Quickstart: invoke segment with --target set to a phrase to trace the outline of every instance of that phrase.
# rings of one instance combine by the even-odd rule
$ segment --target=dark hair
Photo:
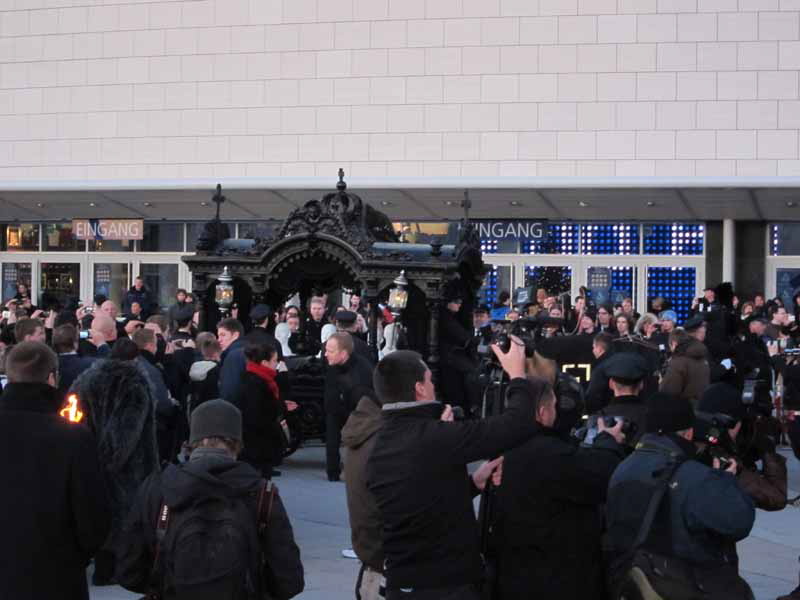
[[[6,357],[5,364],[6,374],[10,383],[47,383],[50,373],[57,373],[58,365],[58,356],[46,345],[39,342],[21,342],[14,346]]]
[[[217,323],[217,329],[224,329],[231,333],[238,333],[240,337],[244,335],[244,329],[240,321],[234,318],[226,318]]]
[[[66,324],[55,328],[52,335],[52,346],[57,353],[73,352],[77,346],[78,342],[78,330],[72,324]]]
[[[538,412],[539,409],[547,403],[551,402],[556,403],[557,399],[554,388],[549,382],[544,380],[540,377],[535,375],[528,375],[526,378],[532,396],[536,396],[535,391],[539,391],[538,397],[536,397],[534,409],[534,413]]]
[[[155,324],[159,327],[162,332],[166,332],[169,327],[169,322],[168,318],[164,315],[160,314],[156,314],[149,317],[146,322]]]
[[[127,361],[136,359],[139,355],[139,349],[135,342],[128,338],[120,338],[114,343],[111,355],[112,359]]]
[[[14,329],[14,333],[17,343],[24,342],[26,336],[34,334],[38,328],[44,328],[43,323],[38,319],[24,318],[16,322]]]
[[[597,334],[594,338],[593,342],[599,346],[603,347],[605,353],[607,353],[612,349],[613,341],[613,336],[606,332],[602,332]]]
[[[256,363],[260,363],[265,360],[270,361],[278,352],[276,346],[270,341],[265,341],[260,343],[252,342],[253,341],[246,343],[244,350],[245,357],[250,361]]]
[[[58,313],[54,322],[54,325],[56,328],[62,325],[66,325],[67,324],[72,325],[77,328],[79,325],[77,317],[74,311],[65,310]]]
[[[495,306],[496,308],[500,308],[504,306],[505,302],[510,299],[510,293],[508,290],[504,290],[499,293]]]
[[[670,332],[669,337],[669,344],[674,343],[679,346],[689,341],[691,337],[685,329],[681,328],[676,328]]]
[[[182,293],[182,294],[186,295],[187,293],[186,289],[180,288],[176,290],[175,296],[177,297],[177,295]]]
[[[417,352],[406,350],[398,350],[384,357],[378,364],[373,373],[373,383],[375,392],[381,404],[385,404],[405,402],[414,402],[416,398],[415,384],[425,380],[425,374],[429,369]]]

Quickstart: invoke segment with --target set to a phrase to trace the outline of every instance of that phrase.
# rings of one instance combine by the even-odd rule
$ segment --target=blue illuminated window
[[[498,270],[496,267],[492,267],[487,273],[480,291],[480,304],[487,304],[491,307],[495,302],[498,295]]]
[[[562,254],[569,255],[578,253],[579,245],[580,225],[573,223],[551,223],[547,225],[545,238],[541,239],[528,239],[522,241],[522,254]]]
[[[483,254],[496,254],[498,251],[498,241],[494,239],[482,239],[481,242],[481,250]]]
[[[647,294],[649,298],[663,297],[670,303],[678,318],[678,324],[682,323],[688,318],[696,288],[696,269],[692,267],[649,267],[647,279]]]
[[[525,286],[528,287],[532,286],[537,289],[544,288],[549,295],[558,295],[564,293],[571,293],[572,281],[572,271],[571,267],[556,267],[526,266],[525,277]]]
[[[639,226],[635,224],[620,224],[603,223],[599,224],[582,224],[581,229],[581,252],[585,255],[630,255],[639,253]]]
[[[651,255],[703,255],[705,228],[703,224],[666,223],[668,224],[648,224],[644,226],[644,253]]]
[[[774,256],[795,256],[800,255],[800,223],[782,223],[770,225],[769,229],[770,235],[770,254]]]
[[[620,303],[626,298],[635,298],[636,271],[636,267],[629,267],[615,266],[611,268],[611,299],[614,304]]]

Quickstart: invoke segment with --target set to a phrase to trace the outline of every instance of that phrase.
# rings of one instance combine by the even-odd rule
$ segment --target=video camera
[[[694,440],[705,444],[705,448],[698,454],[698,459],[709,466],[713,466],[713,460],[717,458],[723,470],[730,466],[732,459],[737,455],[735,445],[729,435],[728,430],[734,427],[737,421],[731,416],[719,413],[714,414],[701,412],[696,412],[696,420],[694,430]]]
[[[742,402],[748,416],[771,416],[773,407],[773,401],[771,396],[768,382],[758,377],[758,370],[756,370],[745,379],[742,392]]]
[[[492,334],[487,344],[482,342],[477,348],[478,355],[482,358],[488,358],[493,362],[497,359],[491,349],[491,345],[497,344],[502,352],[506,353],[510,350],[512,341],[511,336],[516,336],[524,343],[526,356],[532,357],[536,349],[536,343],[541,331],[541,324],[535,318],[522,318],[515,321],[504,321],[496,320],[492,321]]]

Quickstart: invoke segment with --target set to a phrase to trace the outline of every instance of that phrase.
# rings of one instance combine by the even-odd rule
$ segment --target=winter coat
[[[383,523],[376,499],[367,486],[367,462],[375,445],[376,435],[381,425],[381,407],[376,399],[369,396],[362,396],[355,411],[351,414],[342,430],[342,442],[346,450],[344,462],[345,483],[353,549],[361,562],[379,572],[383,570],[382,529]]]
[[[609,386],[609,378],[606,372],[606,362],[612,353],[607,351],[596,363],[593,368],[585,397],[586,409],[589,415],[601,410],[607,406],[613,397],[613,393]]]
[[[343,422],[356,406],[364,394],[372,391],[372,384],[373,367],[366,359],[354,352],[344,364],[328,367],[326,374],[324,398],[324,407],[326,412],[339,415]]]
[[[0,597],[10,600],[89,600],[85,567],[106,539],[110,522],[109,509],[93,437],[86,428],[58,416],[61,403],[56,389],[46,384],[8,383],[0,399],[0,457],[5,484],[0,499],[0,526],[5,542],[0,553]]]
[[[193,363],[190,369],[189,374],[192,384],[192,394],[191,411],[202,403],[209,400],[216,399],[220,397],[218,382],[220,369],[217,362],[209,360],[200,360]]]
[[[737,477],[740,486],[753,500],[757,508],[768,511],[779,511],[786,507],[787,501],[787,473],[786,458],[774,452],[768,452],[761,455],[763,466],[761,471],[754,468],[742,468]]]
[[[630,449],[634,448],[644,433],[646,426],[646,421],[647,409],[646,405],[639,396],[617,396],[612,398],[610,403],[603,409],[598,414],[609,417],[620,417],[633,423],[635,429],[634,433],[625,440],[626,446]]]
[[[613,580],[618,580],[625,568],[624,554],[631,548],[656,487],[656,476],[663,472],[674,456],[683,461],[678,468],[651,529],[645,548],[658,553],[679,558],[693,565],[709,568],[727,565],[736,565],[735,544],[749,535],[755,519],[755,508],[752,500],[741,488],[732,474],[711,468],[693,459],[695,450],[693,444],[675,435],[646,434],[637,450],[618,466],[611,479],[606,506],[607,533],[605,546]]]
[[[279,463],[284,446],[282,434],[278,419],[283,413],[280,399],[275,396],[266,382],[255,373],[247,371],[242,375],[242,382],[237,396],[233,402],[242,413],[243,440],[243,450],[239,458],[268,476],[271,468]]]
[[[175,412],[175,408],[170,398],[170,394],[165,383],[163,372],[142,354],[136,358],[135,363],[145,378],[150,388],[151,394],[155,402],[155,407],[157,420],[163,420],[171,419]]]
[[[518,378],[509,382],[506,412],[483,420],[447,422],[440,421],[442,405],[436,402],[387,404],[383,406],[383,426],[377,434],[374,448],[367,462],[367,487],[375,496],[384,523],[383,540],[388,588],[430,588],[472,584],[481,581],[482,573],[478,528],[471,498],[477,493],[465,465],[480,459],[497,456],[531,438],[537,431],[534,415],[534,403],[542,393],[543,385],[532,386],[526,379]]]
[[[207,451],[198,455],[196,450],[188,463],[179,466],[171,465],[162,473],[155,473],[144,482],[134,507],[126,521],[123,534],[115,549],[117,563],[116,576],[121,585],[127,589],[140,593],[148,591],[150,573],[154,562],[153,550],[157,545],[155,527],[159,510],[164,502],[174,511],[190,505],[194,499],[211,495],[232,494],[243,497],[252,505],[255,524],[257,498],[264,481],[260,474],[249,465],[232,459],[222,451]],[[286,600],[302,593],[304,586],[304,575],[299,550],[295,542],[290,521],[279,495],[276,493],[266,531],[260,539],[263,556],[266,560],[263,577],[272,583],[267,591],[274,600]],[[168,595],[163,600],[171,600]]]
[[[259,344],[268,343],[277,349],[279,360],[283,360],[283,354],[281,345],[269,331],[265,328],[256,326],[246,334],[243,341]]]
[[[231,402],[236,398],[239,390],[246,365],[246,359],[244,355],[244,339],[238,338],[222,353],[220,363],[219,388],[221,398]]]
[[[696,407],[704,391],[710,384],[710,369],[707,349],[703,343],[695,339],[691,339],[685,343],[677,346],[674,351],[660,385],[660,390],[670,395],[688,400]]]
[[[62,401],[66,398],[67,391],[78,376],[92,365],[95,360],[93,357],[83,357],[75,353],[58,354],[59,368],[59,373],[58,390],[61,395]]]
[[[147,287],[143,286],[141,290],[137,290],[133,285],[125,294],[122,305],[122,311],[129,314],[131,305],[134,302],[139,303],[142,309],[142,314],[143,318],[148,317],[157,307],[153,295]]]
[[[524,598],[556,598],[560,600],[602,598],[604,588],[602,562],[601,537],[603,526],[600,509],[605,500],[608,483],[614,470],[625,456],[623,448],[610,434],[602,433],[597,436],[592,447],[579,447],[567,436],[544,426],[539,435],[505,454],[502,485],[497,489],[497,514],[492,531],[492,546],[497,559],[499,600],[513,600]]]
[[[98,459],[102,469],[112,514],[112,526],[107,546],[113,546],[119,535],[123,521],[133,504],[138,488],[147,477],[158,470],[159,460],[156,439],[155,404],[146,378],[133,362],[116,360],[98,360],[76,380],[70,391],[78,395],[80,408],[86,413],[86,423],[95,435]]]

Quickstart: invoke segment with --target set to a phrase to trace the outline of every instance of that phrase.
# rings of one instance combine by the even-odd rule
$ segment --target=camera
[[[585,428],[585,436],[583,436],[583,444],[587,446],[591,446],[600,432],[599,427],[599,421],[601,418],[606,429],[610,429],[616,427],[619,422],[622,421],[622,432],[625,436],[626,443],[630,443],[635,438],[639,428],[635,422],[620,416],[591,415],[588,419]],[[579,440],[584,432],[580,430],[577,433]]]
[[[698,459],[709,466],[713,466],[713,462],[715,458],[719,461],[722,469],[727,469],[736,455],[735,446],[729,435],[728,430],[734,427],[737,422],[732,416],[719,413],[714,414],[701,412],[696,412],[695,432],[694,440],[705,444],[703,450],[698,453]]]
[[[82,340],[86,340],[91,339],[91,332],[87,330],[81,330],[79,333],[79,339]]]
[[[515,336],[519,338],[525,346],[525,352],[527,357],[532,357],[536,349],[536,341],[539,330],[539,324],[535,319],[527,318],[523,318],[513,322],[505,321],[492,321],[492,335],[489,344],[481,344],[478,348],[478,352],[480,356],[493,359],[494,355],[490,346],[493,344],[497,344],[503,353],[509,352],[512,343],[511,336]]]
[[[746,378],[743,385],[742,394],[742,402],[748,415],[759,415],[768,416],[772,414],[773,404],[768,382],[762,379],[758,378],[758,372],[756,371]]]

